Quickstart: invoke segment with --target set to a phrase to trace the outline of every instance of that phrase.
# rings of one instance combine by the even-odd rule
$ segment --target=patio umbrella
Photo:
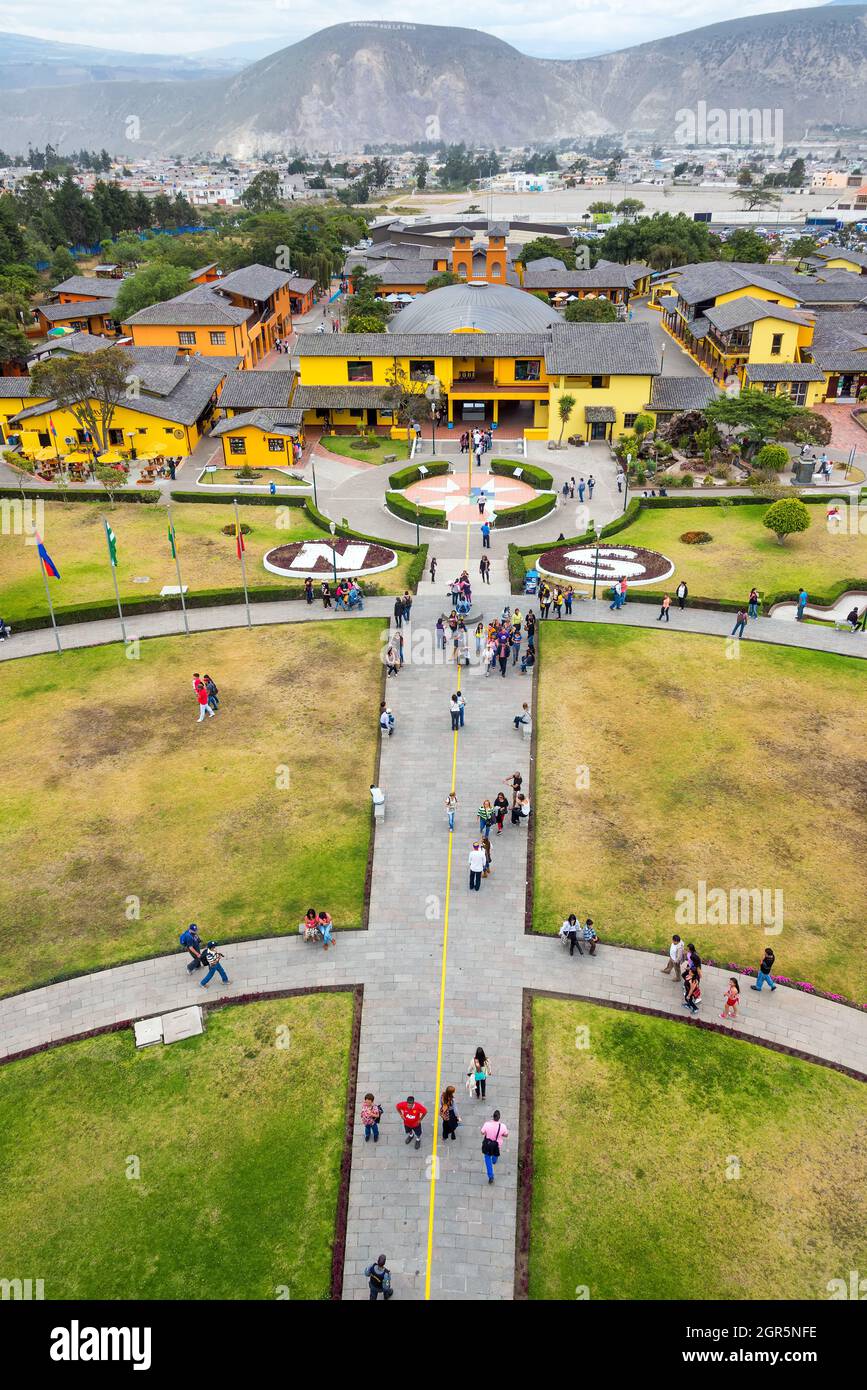
[[[71,464],[89,463],[91,460],[91,455],[81,450],[77,450],[66,455],[65,462]]]
[[[54,462],[58,461],[58,456],[53,448],[47,447],[39,450],[34,457],[37,462]]]
[[[109,449],[100,455],[96,461],[101,464],[113,465],[125,462],[124,458],[117,449]]]

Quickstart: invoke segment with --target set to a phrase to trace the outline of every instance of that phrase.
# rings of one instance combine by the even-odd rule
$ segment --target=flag
[[[107,520],[104,519],[104,525],[110,560],[113,567],[117,568],[117,545],[116,536]]]
[[[50,577],[60,580],[60,575],[59,571],[49,555],[45,546],[39,534],[35,532],[38,554],[46,572]]]
[[[244,538],[241,528],[240,522],[236,519],[236,552],[240,561],[242,554],[246,549]]]
[[[177,557],[175,533],[172,521],[169,518],[168,525],[168,539],[172,556],[175,560]]]
[[[50,432],[56,441],[57,436],[57,432],[51,415],[49,415],[49,422]]]

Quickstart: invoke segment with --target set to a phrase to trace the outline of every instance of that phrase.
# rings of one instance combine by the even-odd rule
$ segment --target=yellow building
[[[286,272],[259,265],[251,265],[212,282],[203,283],[171,300],[152,305],[131,316],[122,327],[136,346],[173,346],[188,354],[200,353],[205,356],[240,356],[245,367],[254,367],[273,349],[277,339],[291,332],[292,326],[289,287],[291,276]]]
[[[225,467],[236,468],[243,465],[259,468],[291,466],[303,442],[302,410],[285,406],[281,409],[261,409],[239,413],[218,422],[211,431],[211,436],[221,440]]]
[[[807,258],[806,265],[820,273],[826,270],[841,269],[862,276],[867,276],[867,252],[831,246],[827,246],[816,252],[814,256]]]

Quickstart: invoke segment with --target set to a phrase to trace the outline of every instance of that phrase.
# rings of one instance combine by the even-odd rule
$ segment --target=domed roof
[[[443,287],[420,295],[408,306],[393,318],[387,330],[391,333],[442,333],[465,329],[499,333],[520,332],[538,332],[564,320],[555,310],[531,293],[506,285],[496,285],[481,281],[468,281]]]

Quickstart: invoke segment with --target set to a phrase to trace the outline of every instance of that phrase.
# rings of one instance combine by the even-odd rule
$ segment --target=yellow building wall
[[[833,269],[842,269],[853,272],[858,275],[862,274],[862,269],[857,263],[847,260],[845,256],[838,256],[825,262],[826,268]]]
[[[770,318],[760,320],[753,324],[751,343],[747,361],[751,363],[790,363],[798,360],[799,337],[799,325],[779,319]],[[782,334],[782,343],[779,353],[772,354],[771,349],[773,337],[777,334]]]
[[[138,453],[151,450],[174,456],[184,456],[192,452],[201,436],[197,425],[185,426],[140,413],[127,406],[119,406],[112,417],[110,429],[123,431],[124,442],[110,447],[127,450],[132,445]],[[67,436],[76,437],[79,424],[71,412],[65,409],[53,409],[43,415],[30,417],[20,431],[12,430],[21,434],[23,452],[32,453],[43,447],[38,434],[50,432],[49,413],[56,429],[58,450],[62,454],[80,446],[67,446],[64,441]],[[128,433],[133,430],[138,431],[131,441]]]
[[[748,284],[742,287],[717,296],[715,300],[715,305],[731,302],[746,297],[779,303],[788,308],[797,308],[800,301],[795,297],[782,291],[771,291],[764,288]]]
[[[250,342],[246,324],[236,325],[227,325],[224,329],[207,326],[190,326],[143,324],[137,325],[123,324],[124,335],[132,336],[134,346],[171,346],[189,354],[197,352],[205,356],[244,356],[244,366],[250,366]],[[225,333],[225,343],[211,343],[211,332]],[[195,335],[195,343],[181,343],[179,336],[181,332]]]
[[[293,461],[292,439],[281,435],[269,435],[254,426],[221,436],[224,464],[228,468],[237,468],[246,464],[256,468],[279,467],[290,467]],[[244,446],[244,453],[232,453],[230,441],[234,439],[242,441]],[[272,451],[269,442],[272,438],[280,447]]]
[[[309,355],[300,359],[300,383],[305,386],[338,385],[356,384],[385,386],[389,385],[389,373],[393,371],[396,359],[398,368],[408,376],[410,358],[405,355],[365,358],[362,353],[355,357],[347,353],[346,357]],[[434,360],[434,373],[445,388],[452,385],[452,358],[439,357],[431,359],[420,353],[411,360]],[[372,365],[372,382],[351,382],[348,372],[348,363],[356,361],[370,361]]]
[[[594,388],[589,385],[589,378],[560,377],[551,383],[548,428],[548,438],[557,440],[560,436],[561,422],[559,412],[559,397],[565,394],[573,396],[576,402],[563,431],[564,438],[572,433],[587,438],[589,429],[584,412],[586,406],[614,408],[617,417],[611,427],[611,436],[615,438],[628,431],[624,421],[624,415],[644,413],[644,407],[650,398],[652,380],[650,376],[629,376],[621,375],[602,379],[607,383],[601,387]]]

